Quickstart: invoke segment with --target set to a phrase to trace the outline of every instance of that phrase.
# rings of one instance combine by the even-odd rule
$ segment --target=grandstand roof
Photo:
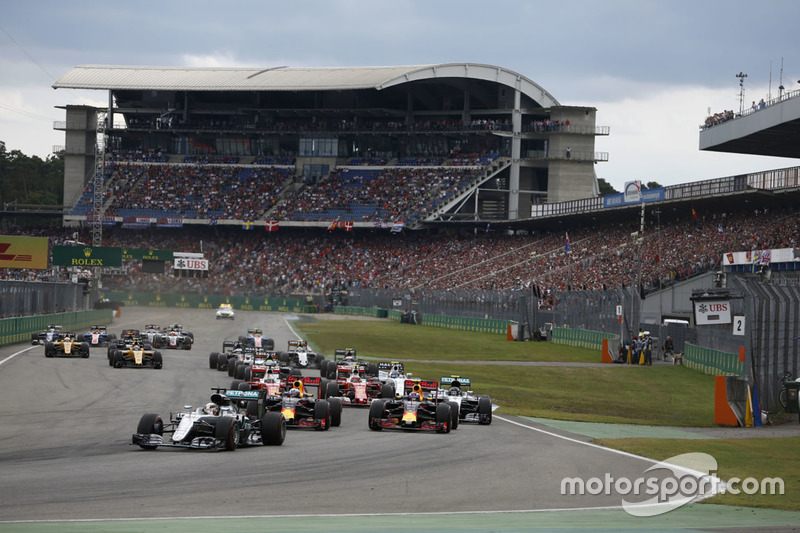
[[[248,68],[240,67],[222,68],[86,65],[74,67],[63,74],[53,85],[54,89],[62,88],[108,90],[224,91],[284,91],[382,89],[415,81],[451,78],[465,78],[491,81],[517,89],[544,107],[560,105],[548,92],[525,76],[503,68],[489,65],[468,63],[451,63],[432,65],[358,67],[290,67]]]

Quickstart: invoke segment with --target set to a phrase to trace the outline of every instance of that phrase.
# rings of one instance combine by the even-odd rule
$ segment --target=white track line
[[[0,360],[0,365],[6,363],[15,357],[24,353],[37,347],[38,346],[31,346],[29,347],[14,353],[2,360]]]

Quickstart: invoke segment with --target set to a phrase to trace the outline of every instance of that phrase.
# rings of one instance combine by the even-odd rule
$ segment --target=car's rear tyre
[[[459,404],[455,402],[451,401],[447,402],[451,408],[451,429],[454,430],[458,428],[459,422]]]
[[[220,353],[216,352],[211,352],[209,356],[209,368],[212,369],[216,369],[217,367],[217,359]]]
[[[258,401],[247,401],[246,404],[245,411],[248,418],[255,419],[258,417]],[[281,413],[276,413],[279,414]]]
[[[136,434],[154,434],[163,435],[163,422],[160,416],[156,414],[144,414],[141,418],[137,427]],[[157,445],[140,445],[141,448],[147,450],[153,450],[157,448]]]
[[[326,422],[315,429],[326,431],[330,428],[331,422],[331,406],[327,400],[317,400],[314,407],[314,418],[317,420],[323,420]]]
[[[444,429],[437,429],[437,433],[449,433],[451,430],[452,411],[451,406],[447,403],[441,403],[436,406],[436,423],[444,425]]]
[[[49,358],[54,356],[55,349],[53,343],[51,342],[46,342],[45,345],[45,357]]]
[[[120,368],[125,365],[124,364],[124,358],[122,353],[119,349],[114,352],[114,365],[113,363],[114,368]]]
[[[90,346],[88,342],[85,342],[81,343],[81,357],[85,358],[89,358],[90,356]]]
[[[336,397],[340,396],[340,392],[338,383],[334,381],[329,381],[327,385],[326,396],[330,398],[331,397]]]
[[[238,363],[238,359],[232,359],[234,360],[229,360],[228,363],[227,370],[229,377],[236,377],[235,374],[236,367]]]
[[[243,379],[248,382],[252,381],[252,367],[249,365],[247,365],[244,371],[244,374]]]
[[[395,388],[390,384],[386,383],[381,386],[381,399],[390,399],[394,398],[395,394]]]
[[[330,425],[333,427],[339,427],[341,424],[341,418],[343,405],[342,398],[334,397],[327,400],[330,405],[331,416],[330,421]]]
[[[261,419],[261,440],[264,445],[282,445],[285,439],[286,433],[286,424],[284,416],[280,413],[274,412],[266,412]]]
[[[372,377],[378,376],[379,373],[377,364],[375,363],[368,363],[366,369],[367,376]]]
[[[239,390],[238,388],[241,383],[243,383],[243,381],[236,379],[235,379],[231,381],[229,388],[235,390]]]
[[[156,369],[162,369],[163,367],[163,358],[161,353],[157,351],[155,351],[153,355],[153,368]]]
[[[235,418],[231,417],[223,417],[218,420],[215,429],[215,438],[220,440],[225,450],[230,451],[235,451],[239,444],[239,429]]]
[[[370,429],[376,431],[381,431],[383,428],[375,421],[378,419],[382,419],[384,412],[384,402],[380,400],[374,400],[371,404],[369,414],[368,425]]]
[[[492,408],[491,399],[488,397],[480,397],[478,401],[478,406],[479,424],[486,425],[490,425],[492,420]]]
[[[320,377],[325,378],[327,378],[327,369],[328,365],[332,362],[326,360],[322,360],[320,364]]]
[[[225,371],[228,365],[228,359],[226,354],[223,353],[218,355],[217,362],[217,370],[219,371]]]

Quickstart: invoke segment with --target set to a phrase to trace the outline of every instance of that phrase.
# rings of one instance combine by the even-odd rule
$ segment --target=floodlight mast
[[[745,93],[743,85],[744,83],[744,79],[748,76],[740,70],[740,73],[736,74],[735,77],[739,78],[740,92],[739,94],[740,106],[739,114],[741,115],[744,110],[744,95]]]

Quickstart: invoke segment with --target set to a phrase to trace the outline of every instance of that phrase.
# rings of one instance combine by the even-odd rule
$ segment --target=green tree
[[[605,195],[618,193],[619,191],[615,190],[612,185],[608,183],[605,179],[601,178],[597,178],[599,192],[601,196]]]
[[[37,156],[30,157],[17,150],[7,151],[4,143],[0,140],[0,204],[15,202],[19,204],[54,205],[63,205],[64,160],[62,155],[49,156],[45,161]]]

